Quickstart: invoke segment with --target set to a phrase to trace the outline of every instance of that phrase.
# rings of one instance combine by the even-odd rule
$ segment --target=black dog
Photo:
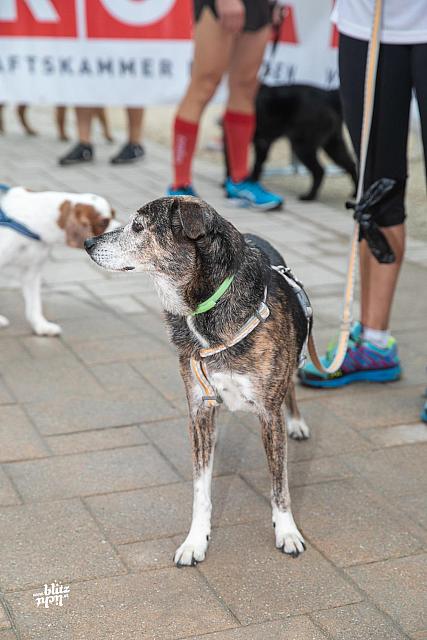
[[[315,200],[324,176],[324,170],[318,160],[317,152],[322,147],[333,161],[350,175],[356,188],[357,178],[356,167],[343,138],[343,120],[340,99],[338,90],[326,90],[306,85],[290,85],[274,86],[261,85],[256,102],[256,130],[254,138],[255,162],[250,179],[255,181],[259,179],[271,145],[281,137],[287,137],[290,141],[293,152],[312,174],[313,183],[309,191],[300,197],[301,200]]]

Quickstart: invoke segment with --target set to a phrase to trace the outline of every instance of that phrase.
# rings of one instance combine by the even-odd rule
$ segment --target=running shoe
[[[65,155],[59,159],[59,165],[64,166],[78,164],[92,161],[94,156],[93,152],[93,148],[91,144],[78,143]]]
[[[427,423],[427,399],[425,403],[425,404],[420,416],[423,421]],[[426,388],[425,396],[427,397],[427,390]]]
[[[401,368],[397,350],[397,344],[395,339],[390,336],[386,348],[382,349],[362,339],[360,324],[352,332],[345,357],[340,369],[335,374],[324,374],[318,371],[312,363],[307,363],[299,370],[298,375],[302,385],[320,388],[338,388],[357,381],[388,382],[398,380],[401,375]],[[333,360],[337,347],[336,342],[327,349],[326,355],[321,358],[322,365],[329,366]]]
[[[123,164],[132,163],[143,158],[145,154],[144,148],[139,144],[130,143],[126,143],[116,155],[110,159],[110,164]]]
[[[170,186],[167,191],[167,195],[170,196],[188,196],[199,197],[193,188],[192,185],[185,185],[187,186],[176,187]]]
[[[273,210],[281,208],[284,202],[282,197],[267,190],[258,182],[254,182],[247,180],[235,183],[228,177],[224,185],[227,197],[241,201],[244,205],[263,210]]]

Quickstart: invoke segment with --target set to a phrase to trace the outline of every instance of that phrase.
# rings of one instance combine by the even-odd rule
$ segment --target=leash
[[[326,368],[320,360],[313,335],[309,331],[308,344],[308,350],[312,361],[318,371],[327,374],[335,374],[340,368],[346,355],[352,322],[352,311],[354,296],[355,272],[358,253],[358,242],[364,237],[367,241],[370,249],[379,262],[388,263],[395,261],[395,257],[385,237],[380,230],[374,219],[375,214],[371,213],[370,208],[381,200],[394,185],[396,181],[385,178],[378,180],[364,193],[363,192],[369,142],[372,122],[380,43],[380,34],[383,0],[375,0],[374,15],[370,40],[368,49],[365,76],[363,115],[361,136],[359,170],[356,204],[347,203],[347,207],[354,208],[355,223],[350,246],[347,275],[340,331],[335,355],[330,365]]]
[[[270,73],[272,63],[274,59],[280,38],[282,26],[287,15],[288,15],[289,11],[286,6],[280,5],[280,19],[278,23],[273,24],[273,40],[269,58],[266,64],[264,71],[261,80],[263,83]],[[273,11],[276,6],[274,4]]]
[[[2,226],[11,229],[20,234],[24,236],[37,241],[41,241],[41,237],[36,233],[32,231],[27,227],[25,225],[10,217],[0,208],[0,227]]]

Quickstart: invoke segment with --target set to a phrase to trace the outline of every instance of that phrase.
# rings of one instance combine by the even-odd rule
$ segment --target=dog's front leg
[[[211,485],[215,439],[215,426],[214,417],[215,407],[207,407],[201,398],[202,393],[196,388],[190,390],[187,385],[190,412],[189,430],[192,449],[193,467],[193,509],[191,526],[188,534],[184,542],[177,550],[174,557],[174,561],[178,566],[187,565],[194,565],[198,562],[203,561],[208,547],[211,529]],[[186,375],[183,380],[187,383]]]
[[[276,547],[286,553],[296,557],[305,550],[305,542],[295,523],[292,515],[287,472],[287,442],[286,429],[280,406],[279,408],[270,411],[266,410],[260,417],[262,428],[262,436],[272,481],[272,490],[271,495],[273,524],[275,531]]]
[[[61,327],[54,323],[48,321],[44,316],[42,311],[41,292],[41,276],[39,266],[33,266],[24,273],[22,281],[22,287],[25,304],[25,309],[26,317],[35,334],[41,336],[58,336],[61,332]]]

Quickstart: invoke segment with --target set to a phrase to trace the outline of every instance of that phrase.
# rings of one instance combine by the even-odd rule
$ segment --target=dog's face
[[[93,260],[100,266],[108,270],[119,271],[144,271],[170,278],[178,285],[187,282],[193,273],[196,259],[196,242],[201,240],[207,235],[216,212],[203,201],[192,197],[165,197],[146,204],[133,215],[126,227],[89,240],[85,244],[86,249]]]
[[[60,205],[60,214],[57,222],[59,227],[64,230],[66,244],[71,247],[78,248],[83,248],[85,240],[92,236],[97,236],[103,233],[109,228],[114,228],[119,226],[114,219],[115,213],[107,201],[101,197],[93,194],[83,194],[81,202],[73,202],[66,200]]]

